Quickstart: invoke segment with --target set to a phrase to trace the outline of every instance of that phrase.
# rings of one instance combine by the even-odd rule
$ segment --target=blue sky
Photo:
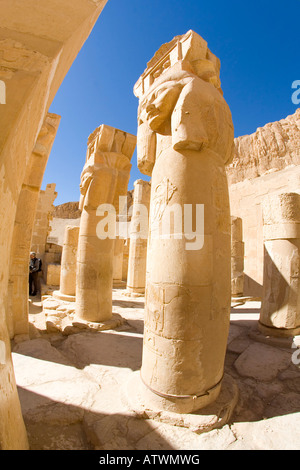
[[[45,173],[42,189],[49,183],[55,183],[58,196],[54,205],[79,200],[80,175],[85,161],[87,138],[99,124],[107,124],[133,134],[137,133],[137,112],[138,100],[133,94],[133,86],[158,48],[176,35],[183,34],[192,29],[206,39],[209,49],[221,59],[221,79],[224,96],[231,109],[236,137],[252,133],[259,127],[273,121],[279,120],[295,112],[298,106],[292,103],[292,82],[300,79],[300,55],[299,38],[300,0],[255,0],[249,1],[231,0],[132,0],[108,0],[98,21],[67,75],[49,110],[63,116]],[[133,182],[139,178],[149,179],[138,171],[135,152],[132,161],[133,165],[128,189],[133,189]]]

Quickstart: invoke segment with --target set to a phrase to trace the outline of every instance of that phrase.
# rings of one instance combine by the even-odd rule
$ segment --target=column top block
[[[139,185],[150,186],[151,184],[150,182],[140,179],[139,179],[134,182],[134,186]]]
[[[131,160],[136,146],[136,136],[110,126],[102,124],[89,136],[87,144],[88,147],[87,152],[87,162],[89,156],[97,151],[121,153]]]
[[[166,73],[171,71],[173,66],[177,64],[185,65],[188,71],[213,84],[216,88],[221,90],[220,75],[220,60],[208,49],[206,41],[199,35],[190,29],[186,34],[174,37],[172,41],[161,46],[150,61],[147,64],[147,68],[136,83],[134,87],[134,92],[135,96],[141,99],[156,81],[160,81]]]

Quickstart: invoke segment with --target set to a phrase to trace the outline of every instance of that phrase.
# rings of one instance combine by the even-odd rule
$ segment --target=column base
[[[55,299],[60,300],[66,301],[69,302],[75,302],[76,300],[76,296],[68,295],[61,293],[61,291],[57,290],[55,292],[54,290],[52,294]]]
[[[200,404],[200,398],[195,400],[189,399],[179,399],[167,400],[157,395],[145,386],[140,377],[140,371],[135,371],[123,389],[123,400],[127,407],[139,418],[152,419],[169,424],[188,428],[197,433],[207,432],[213,429],[222,427],[228,422],[237,403],[238,399],[238,388],[233,378],[226,373],[220,385],[213,390],[211,395],[203,396]],[[187,411],[195,406],[198,410]]]
[[[60,332],[64,335],[68,335],[75,334],[84,330],[94,332],[115,329],[122,325],[124,321],[123,317],[119,314],[113,312],[110,318],[106,320],[96,321],[91,321],[82,319],[76,316],[76,302],[69,302],[56,298],[53,296],[48,296],[43,299],[42,303],[43,309],[45,326],[48,333],[56,333]]]
[[[92,321],[83,320],[74,316],[73,320],[71,325],[67,325],[64,330],[64,334],[69,334],[73,332],[77,332],[81,330],[100,331],[115,329],[122,325],[123,321],[124,321],[121,315],[113,313],[111,318],[109,320],[96,322]]]
[[[145,289],[133,289],[127,286],[126,290],[123,294],[129,297],[144,297],[145,295]]]
[[[272,336],[268,334],[266,334],[266,331],[263,333],[259,331],[259,328],[255,329],[251,329],[251,331],[249,331],[249,338],[257,342],[258,342],[271,346],[279,348],[284,348],[288,349],[292,348],[294,343],[297,342],[296,337],[297,339],[298,337],[300,341],[300,336]]]
[[[267,336],[284,337],[284,338],[296,336],[300,334],[300,326],[298,327],[289,329],[285,328],[270,327],[258,322],[258,330],[263,334]]]
[[[143,294],[144,296],[145,292],[145,287],[137,288],[139,287],[131,287],[127,285],[127,290],[129,293],[138,294]]]
[[[125,290],[126,286],[126,282],[121,280],[113,280],[113,289],[118,288],[124,288]]]

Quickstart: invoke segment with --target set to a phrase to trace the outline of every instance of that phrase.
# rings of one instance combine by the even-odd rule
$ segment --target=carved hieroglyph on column
[[[70,225],[65,228],[64,240],[61,260],[60,277],[60,290],[53,293],[54,297],[64,300],[75,301],[76,287],[76,279],[77,257],[77,253],[79,234],[79,227]]]
[[[220,62],[209,50],[206,41],[190,30],[186,35],[177,37],[160,48],[135,86],[134,91],[139,100],[137,145],[138,153],[138,165],[142,173],[152,175],[146,287],[145,323],[141,377],[152,400],[165,410],[186,413],[199,409],[214,401],[220,392],[224,370],[224,362],[229,325],[231,289],[230,262],[231,237],[229,201],[225,165],[232,157],[234,131],[230,110],[222,95],[219,78]],[[162,237],[154,236],[166,210],[173,206],[181,208],[185,215],[185,205],[192,205],[195,215],[196,205],[204,205],[204,245],[198,249],[188,244],[185,236],[180,237],[183,228],[177,225]],[[192,226],[183,230],[191,236]]]
[[[130,162],[136,145],[136,137],[130,134],[106,125],[100,125],[89,138],[86,163],[81,176],[81,191],[80,208],[82,212],[80,226],[77,260],[76,301],[76,317],[83,320],[97,322],[109,320],[112,316],[112,294],[113,272],[114,239],[109,237],[101,239],[97,234],[97,225],[101,219],[97,214],[97,208],[102,204],[109,204],[114,206],[117,214],[122,209],[119,205],[119,197],[122,196],[126,199],[131,166]]]
[[[238,296],[243,294],[244,288],[244,253],[243,230],[242,220],[240,217],[236,217],[232,216],[231,219],[231,292],[232,296]]]
[[[141,294],[145,293],[146,275],[147,245],[148,237],[148,225],[150,201],[150,194],[151,186],[149,182],[140,179],[135,181],[134,186],[133,204],[132,215],[130,226],[130,241],[128,267],[127,288],[128,292],[136,294]]]
[[[295,193],[285,193],[279,195],[266,198],[263,203],[264,245],[264,266],[263,289],[263,298],[259,326],[260,330],[265,334],[279,336],[292,336],[300,334],[300,195]]]

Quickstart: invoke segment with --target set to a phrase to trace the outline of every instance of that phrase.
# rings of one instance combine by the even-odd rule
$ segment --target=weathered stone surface
[[[191,413],[182,411],[186,408],[189,409],[191,405],[183,403],[181,406],[180,413],[175,412],[164,409],[161,405],[161,399],[157,398],[156,403],[151,395],[150,391],[142,382],[139,372],[135,372],[130,378],[123,391],[124,397],[124,401],[127,405],[129,410],[132,410],[139,418],[150,418],[161,422],[189,428],[194,432],[199,433],[207,432],[213,429],[223,427],[230,419],[238,399],[238,388],[233,378],[225,373],[222,383],[221,390],[217,398],[211,402],[207,400],[208,405],[202,408],[201,411]]]
[[[47,239],[51,231],[50,222],[52,214],[54,207],[53,203],[57,196],[56,188],[56,184],[52,183],[53,184],[47,184],[46,189],[40,191],[38,201],[33,229],[31,244],[31,250],[37,253],[38,257],[43,257],[45,252],[46,248]],[[42,270],[46,271],[46,266],[44,265]]]
[[[233,340],[229,343],[227,347],[228,351],[236,353],[241,353],[249,346],[251,342],[249,338],[247,337],[240,337],[242,338],[237,338]]]
[[[295,413],[292,420],[289,419],[289,415],[275,417],[254,423],[236,423],[231,427],[232,431],[236,437],[236,442],[229,446],[229,449],[234,450],[299,450],[300,430],[300,413]]]
[[[198,436],[191,436],[189,432],[183,428],[180,429],[176,427],[166,424],[164,424],[159,426],[159,432],[154,430],[146,435],[136,443],[137,450],[148,450],[150,451],[154,449],[159,450],[173,450],[177,448],[179,439],[181,443],[181,449],[195,451],[195,449],[207,450],[226,449],[236,441],[235,435],[228,426],[225,426],[221,429],[216,429]],[[194,464],[198,463],[195,458]]]
[[[295,113],[279,121],[267,124],[259,129],[253,134],[235,138],[234,156],[232,162],[227,168],[227,172],[230,185],[248,179],[252,179],[265,174],[283,169],[291,165],[296,166],[300,164],[300,109],[297,109]]]
[[[112,313],[111,319],[101,322],[92,322],[76,319],[76,303],[73,301],[61,300],[60,298],[59,291],[54,291],[55,297],[51,296],[46,296],[42,302],[42,306],[43,318],[38,320],[40,324],[39,326],[41,330],[46,329],[48,333],[60,332],[65,336],[75,334],[83,330],[87,330],[91,332],[102,331],[118,328],[124,321],[121,315],[117,313]]]
[[[89,450],[89,446],[84,432],[80,423],[68,423],[66,426],[59,424],[49,426],[42,425],[38,423],[26,423],[26,428],[28,433],[30,444],[30,450]]]
[[[47,112],[62,81],[92,29],[107,0],[82,0],[78,1],[70,0],[54,4],[44,0],[37,3],[33,0],[25,2],[2,0],[0,10],[5,11],[0,20],[0,80],[5,80],[6,87],[7,103],[0,110],[0,174],[0,215],[1,219],[0,230],[0,250],[1,258],[0,277],[1,281],[0,290],[1,305],[0,312],[0,336],[6,350],[6,363],[1,365],[0,374],[1,389],[0,416],[0,445],[2,449],[23,449],[28,448],[26,433],[21,413],[12,366],[7,328],[8,290],[11,246],[18,199],[26,173],[30,157]]]
[[[225,165],[232,157],[233,129],[231,114],[220,89],[220,62],[208,48],[205,40],[191,30],[184,35],[179,36],[159,49],[134,87],[134,93],[139,99],[137,147],[138,166],[142,173],[151,175],[151,193],[147,263],[145,319],[142,377],[149,390],[154,390],[153,397],[155,402],[157,394],[164,397],[161,406],[169,411],[187,412],[187,402],[193,411],[207,405],[207,400],[214,401],[220,389],[229,324],[230,300],[230,210]],[[196,204],[205,206],[204,234],[203,228],[193,235],[194,245],[190,244],[192,228],[183,227],[179,218],[168,225],[172,211],[180,210],[182,215],[188,204],[195,209]],[[200,243],[204,235],[205,244]]]
[[[30,157],[26,173],[19,196],[14,226],[9,279],[9,295],[10,299],[8,317],[8,324],[11,338],[16,334],[24,334],[28,333],[28,271],[29,255],[33,230],[38,228],[34,227],[36,211],[39,205],[40,195],[40,190],[45,169],[60,122],[60,116],[51,113],[47,113]],[[45,193],[47,194],[49,188],[47,188]]]
[[[80,186],[81,196],[79,208],[82,212],[80,226],[77,261],[76,294],[76,316],[82,320],[96,322],[109,320],[112,315],[113,256],[116,233],[103,233],[99,234],[98,229],[100,222],[98,209],[101,204],[107,204],[111,207],[110,217],[120,213],[123,207],[119,207],[121,197],[126,198],[131,166],[130,162],[136,145],[136,137],[130,134],[106,125],[102,125],[89,136],[86,160],[81,176],[81,182]],[[114,216],[113,228],[115,232],[116,219]]]
[[[79,367],[81,367],[92,364],[100,364],[104,366],[125,367],[129,367],[133,370],[137,370],[140,367],[142,347],[142,339],[139,337],[134,339],[128,336],[103,332],[96,335],[87,332],[79,335],[69,336],[62,346],[60,351]],[[121,352],[127,350],[126,356]],[[113,348],[114,354],[110,354]]]
[[[46,340],[42,339],[25,342],[15,347],[13,353],[14,366],[18,372],[18,385],[20,389],[20,393],[23,393],[22,400],[22,411],[26,421],[33,422],[38,422],[42,413],[46,422],[53,424],[64,424],[69,421],[73,422],[81,417],[84,409],[92,406],[94,394],[98,391],[100,386],[96,383],[92,381],[81,371],[75,368],[69,360]],[[69,404],[70,408],[66,409]]]
[[[53,214],[53,218],[71,219],[75,219],[80,218],[81,214],[81,212],[79,209],[79,202],[67,202],[54,207]]]
[[[270,196],[265,199],[262,206],[263,211],[264,233],[264,270],[262,307],[260,317],[260,322],[263,332],[267,331],[271,335],[283,336],[299,334],[300,330],[300,195],[296,193],[285,193],[275,196]]]
[[[258,343],[254,343],[249,346],[239,357],[235,362],[235,367],[240,375],[254,378],[263,381],[270,381],[276,378],[279,372],[289,367],[291,363],[291,354],[283,350],[273,348],[273,347]]]
[[[79,227],[73,226],[67,226],[65,230],[65,235],[62,256],[61,262],[60,283],[60,293],[63,295],[75,296],[76,290],[76,271],[77,255],[78,245],[79,231]]]
[[[291,363],[287,368],[278,373],[276,379],[269,382],[241,375],[232,364],[227,364],[225,373],[230,373],[238,384],[239,399],[229,423],[220,428],[201,434],[196,433],[192,428],[175,425],[154,419],[137,418],[124,403],[122,391],[133,373],[140,368],[142,353],[143,309],[143,298],[136,302],[129,301],[124,291],[114,290],[113,295],[116,306],[126,320],[118,329],[109,332],[92,334],[84,330],[68,338],[60,334],[43,334],[43,340],[29,341],[16,345],[13,353],[17,380],[31,449],[134,450],[201,450],[292,449],[299,445],[299,390],[300,369]],[[239,314],[232,311],[230,328],[232,332],[230,345],[240,339],[246,339],[249,326],[255,319],[250,306],[257,303],[245,300],[244,313]],[[35,318],[38,325],[38,318],[43,312],[37,313],[37,304],[35,313],[30,315],[30,319]],[[272,351],[283,352],[279,345],[273,345]],[[283,351],[291,356],[295,348]],[[264,361],[264,354],[260,348],[260,361]],[[249,336],[252,345],[261,345],[254,340]],[[238,357],[239,353],[234,353],[234,357]]]
[[[226,169],[229,185],[231,213],[243,219],[243,239],[245,246],[244,277],[244,293],[253,296],[262,296],[264,254],[263,245],[263,228],[261,204],[266,197],[286,192],[299,192],[300,167],[298,162],[300,157],[299,149],[300,133],[300,110],[298,109],[294,114],[278,122],[268,124],[250,136],[243,136],[235,139],[235,156],[232,163]],[[283,143],[283,147],[277,145],[277,141]]]
[[[60,280],[61,266],[58,264],[48,264],[47,268],[47,272],[46,281],[47,285],[52,286],[59,286],[60,284]]]
[[[238,217],[231,216],[231,295],[234,296],[238,295],[242,295],[244,290],[244,251],[243,234],[242,219]]]
[[[146,279],[147,243],[148,239],[148,232],[149,228],[148,224],[149,218],[150,194],[151,187],[149,182],[141,180],[136,180],[134,184],[133,206],[132,215],[130,226],[130,241],[128,265],[127,288],[128,292],[131,293],[144,294],[145,291]]]

